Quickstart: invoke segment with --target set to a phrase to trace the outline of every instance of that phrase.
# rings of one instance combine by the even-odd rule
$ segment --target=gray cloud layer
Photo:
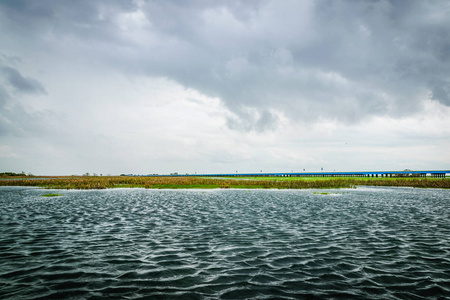
[[[17,91],[22,93],[31,94],[45,94],[46,90],[45,89],[40,82],[32,78],[27,78],[23,77],[21,73],[17,69],[6,66],[0,67],[0,71],[6,80],[7,83]]]
[[[38,95],[44,95],[48,94],[41,82],[33,78],[24,76],[14,67],[7,64],[13,65],[20,60],[15,57],[10,57],[3,55],[0,58],[0,137],[7,136],[18,136],[31,135],[42,130],[43,123],[41,122],[47,113],[27,112],[20,103],[21,97],[25,95],[37,96]]]
[[[21,37],[21,42],[33,52],[55,51],[71,57],[81,57],[111,65],[125,74],[168,78],[210,96],[220,97],[234,116],[229,118],[228,125],[232,129],[261,131],[276,127],[281,114],[293,120],[304,121],[331,119],[347,123],[357,122],[372,116],[404,116],[419,111],[423,100],[430,98],[450,107],[450,5],[448,1],[189,1],[14,1],[0,1],[1,26]],[[4,65],[2,74],[8,83],[18,90],[27,93],[45,93],[45,88],[36,80],[24,77],[19,70]]]

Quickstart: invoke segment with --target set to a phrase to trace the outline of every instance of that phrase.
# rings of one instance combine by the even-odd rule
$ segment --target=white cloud
[[[221,2],[121,1],[32,1],[0,3],[0,24],[3,29],[0,62],[0,154],[0,164],[5,171],[23,171],[45,174],[210,172],[312,170],[333,170],[401,168],[450,168],[450,159],[445,152],[449,145],[450,40],[447,33],[450,24],[446,16],[450,10],[447,1],[412,1],[405,5],[400,2],[302,1]]]
[[[19,157],[17,153],[14,152],[11,146],[7,145],[0,145],[0,158],[17,158]]]

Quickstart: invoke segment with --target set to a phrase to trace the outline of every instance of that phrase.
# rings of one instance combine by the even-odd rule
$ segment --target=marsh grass
[[[276,180],[277,177],[268,179],[264,178],[239,180],[239,178],[227,179],[222,179],[202,177],[143,177],[121,176],[82,176],[78,177],[74,176],[62,177],[30,180],[25,178],[16,180],[0,180],[0,186],[31,186],[42,187],[52,189],[97,189],[120,188],[140,188],[163,189],[214,189],[218,188],[227,189],[227,188],[234,189],[238,188],[243,189],[310,189],[333,188],[353,188],[358,185],[379,186],[395,186],[429,188],[450,188],[450,179],[412,178],[373,178],[361,180],[361,178],[329,177],[318,180],[307,180],[298,177],[294,180]]]
[[[64,196],[61,194],[50,193],[48,194],[41,195],[41,197],[55,197]]]

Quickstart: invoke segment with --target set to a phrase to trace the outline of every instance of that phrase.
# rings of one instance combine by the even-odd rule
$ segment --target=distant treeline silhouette
[[[17,177],[21,176],[20,177],[26,176],[28,175],[24,173],[26,172],[17,173],[11,172],[2,172],[4,173],[0,173],[0,177],[13,177],[17,176]],[[28,176],[32,176],[30,173]]]

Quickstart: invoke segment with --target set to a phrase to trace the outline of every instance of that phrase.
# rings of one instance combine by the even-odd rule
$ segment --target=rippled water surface
[[[1,299],[70,298],[108,299],[112,298],[249,299],[258,298],[313,299],[320,298],[417,299],[450,297],[450,190],[398,188],[367,188],[316,191],[308,190],[162,190],[122,189],[95,191],[58,190],[62,197],[41,198],[48,190],[18,187],[1,187],[0,194],[0,294]]]

